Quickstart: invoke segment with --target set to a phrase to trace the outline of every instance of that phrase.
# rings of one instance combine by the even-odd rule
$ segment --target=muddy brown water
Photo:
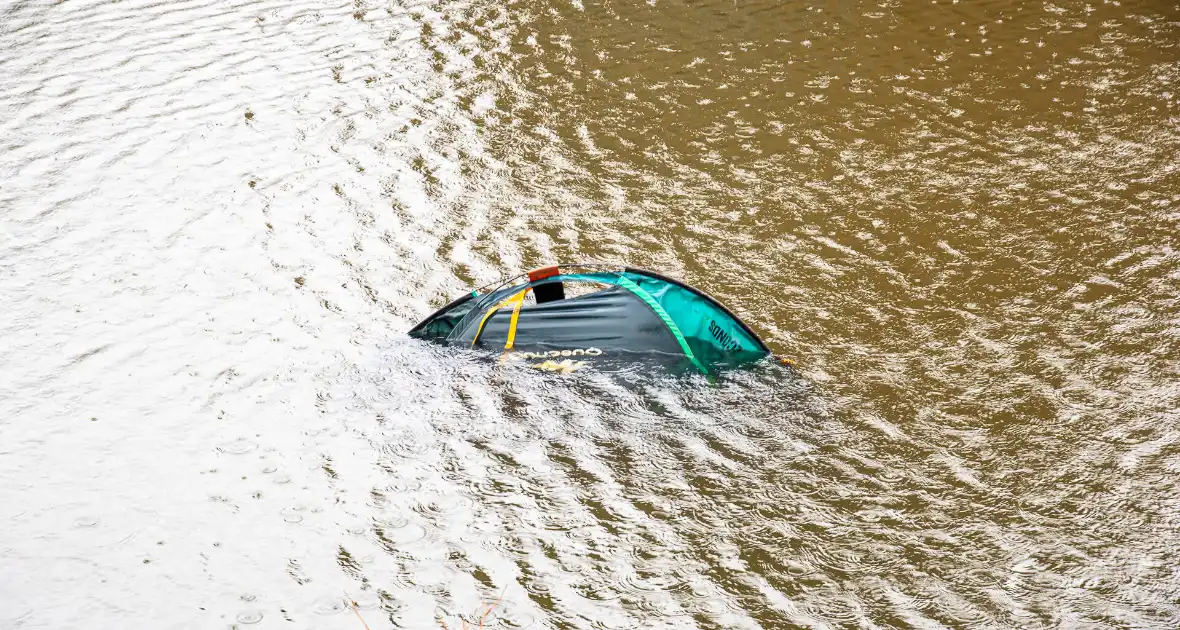
[[[1174,1],[920,2],[611,1],[405,2],[15,1],[0,8],[0,628],[341,628],[374,628],[457,628],[501,597],[485,626],[513,628],[1164,628],[1180,626],[1180,173],[1180,9]],[[556,260],[626,262],[682,278],[718,296],[799,366],[799,377],[769,365],[710,382],[649,373],[549,375],[411,341],[403,332],[465,287]]]

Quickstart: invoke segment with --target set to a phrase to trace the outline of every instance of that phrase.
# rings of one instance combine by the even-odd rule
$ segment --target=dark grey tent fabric
[[[441,308],[410,331],[410,335],[415,337],[441,340],[445,339],[462,320],[478,305],[477,294],[473,292],[465,294]]]
[[[652,310],[623,288],[614,286],[581,296],[525,306],[521,309],[513,349],[517,351],[535,351],[555,349],[585,349],[596,348],[605,352],[639,349],[680,355],[679,345],[667,327]],[[511,308],[502,308],[488,319],[475,347],[495,350],[505,348],[512,312]],[[470,345],[479,327],[479,317],[470,317],[451,333],[450,338]]]

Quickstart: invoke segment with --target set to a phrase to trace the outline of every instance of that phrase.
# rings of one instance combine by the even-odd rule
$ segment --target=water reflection
[[[167,3],[11,3],[0,24],[0,340],[0,625],[360,627],[350,603],[372,628],[457,626],[502,597],[490,621],[508,627],[1174,626],[1177,468],[1176,244],[1176,7],[1144,2],[853,4],[515,2]],[[720,297],[782,353],[799,359],[801,376],[773,364],[711,382],[650,372],[547,374],[409,340],[402,331],[465,288],[551,261],[621,261],[677,276]]]

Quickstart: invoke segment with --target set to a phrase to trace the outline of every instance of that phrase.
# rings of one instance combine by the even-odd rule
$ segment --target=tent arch
[[[715,366],[741,364],[760,360],[771,353],[754,331],[720,302],[696,288],[651,271],[630,267],[609,267],[601,265],[563,265],[538,269],[508,280],[481,294],[477,291],[464,295],[411,329],[410,336],[451,344],[488,349],[517,350],[528,353],[583,350],[592,347],[606,355],[650,355],[678,356],[706,374]],[[565,286],[589,282],[602,288],[587,293],[566,298]],[[534,295],[537,303],[524,307],[524,295]]]

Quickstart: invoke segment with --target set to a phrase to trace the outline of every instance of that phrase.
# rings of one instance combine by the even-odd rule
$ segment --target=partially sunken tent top
[[[757,361],[771,354],[765,344],[737,316],[700,290],[652,272],[629,267],[619,269],[593,265],[565,265],[541,268],[509,280],[486,293],[470,292],[437,311],[410,331],[412,337],[468,347],[520,353],[529,358],[570,357],[628,361],[649,358],[673,362],[687,362],[704,374],[719,366],[733,366]]]

